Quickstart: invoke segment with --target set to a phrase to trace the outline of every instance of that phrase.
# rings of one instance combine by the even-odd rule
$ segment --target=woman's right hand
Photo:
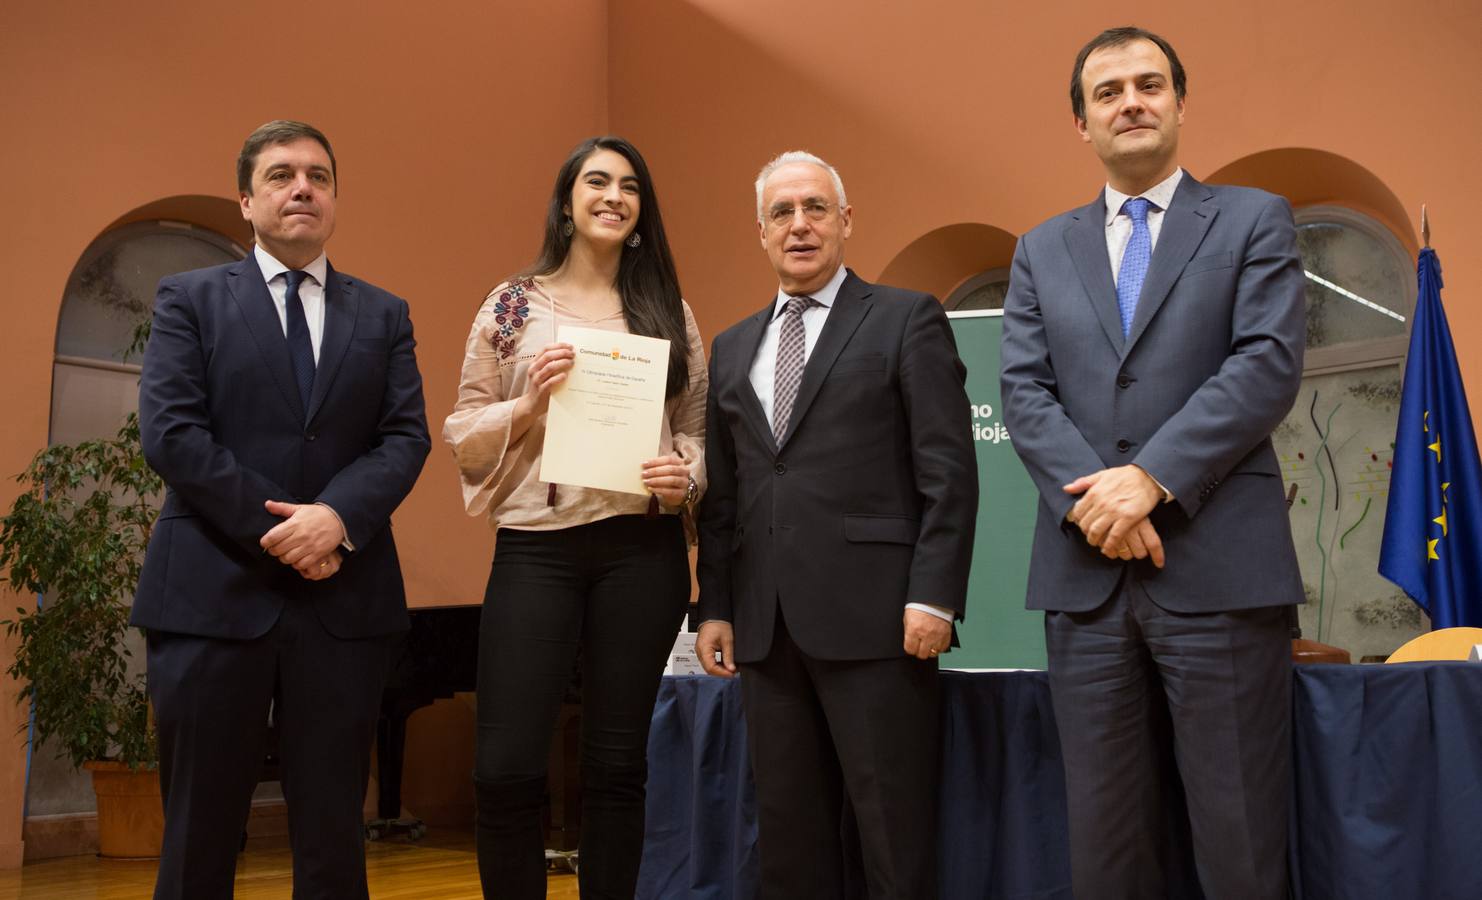
[[[533,419],[545,413],[548,407],[550,390],[565,380],[574,365],[574,347],[568,343],[552,343],[544,346],[528,367],[526,375],[526,389],[519,402],[526,415]]]

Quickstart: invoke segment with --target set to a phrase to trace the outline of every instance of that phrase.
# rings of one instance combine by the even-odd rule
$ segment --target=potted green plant
[[[163,483],[143,460],[137,416],[131,414],[115,438],[45,448],[17,479],[23,489],[0,523],[0,579],[18,592],[44,598],[35,608],[18,607],[15,617],[0,623],[17,642],[15,661],[6,671],[21,683],[18,702],[33,702],[35,746],[48,746],[77,766],[91,769],[98,802],[100,853],[105,856],[157,856],[163,820],[159,795],[157,761],[142,667],[131,666],[131,654],[124,640],[128,628],[129,602],[137,583],[144,549],[158,512],[157,498]],[[143,811],[119,810],[118,803],[142,799]]]

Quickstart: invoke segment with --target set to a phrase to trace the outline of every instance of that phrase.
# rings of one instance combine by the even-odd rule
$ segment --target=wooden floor
[[[373,843],[366,845],[370,895],[373,900],[477,900],[481,897],[471,834],[432,834],[417,843]],[[88,856],[49,860],[28,864],[19,870],[0,871],[0,900],[150,900],[157,866],[152,862],[107,861]],[[235,897],[239,900],[286,900],[291,897],[291,861],[285,840],[271,838],[251,843],[238,862]],[[552,900],[578,900],[577,880],[572,874],[551,875],[547,895]]]

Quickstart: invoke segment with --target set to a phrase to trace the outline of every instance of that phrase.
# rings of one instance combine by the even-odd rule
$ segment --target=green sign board
[[[1013,449],[1011,438],[1002,422],[999,386],[1001,311],[949,312],[959,354],[967,369],[967,392],[972,408],[972,425],[978,465],[980,495],[966,615],[958,630],[961,646],[942,658],[944,668],[1045,668],[1046,662],[1042,613],[1026,611],[1024,601],[1037,500],[1037,491]]]

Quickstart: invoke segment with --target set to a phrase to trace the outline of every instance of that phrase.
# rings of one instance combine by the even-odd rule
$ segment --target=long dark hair
[[[550,275],[564,264],[573,240],[564,230],[573,188],[585,160],[599,150],[610,150],[624,157],[632,167],[638,180],[639,213],[634,232],[642,238],[638,247],[623,246],[616,284],[629,333],[670,340],[670,359],[666,395],[672,397],[689,387],[688,342],[680,287],[651,176],[643,157],[631,143],[616,136],[597,136],[582,142],[571,153],[558,172],[549,204],[541,251],[535,263],[521,277]]]

